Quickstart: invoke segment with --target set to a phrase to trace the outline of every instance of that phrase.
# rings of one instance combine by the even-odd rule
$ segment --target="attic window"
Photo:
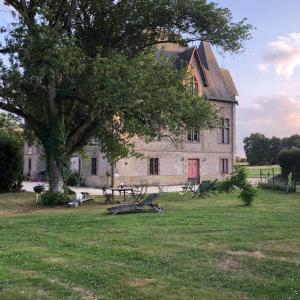
[[[198,88],[198,83],[197,79],[193,76],[191,78],[190,76],[189,84],[191,91],[193,95],[198,95],[199,91],[198,89],[199,87]]]

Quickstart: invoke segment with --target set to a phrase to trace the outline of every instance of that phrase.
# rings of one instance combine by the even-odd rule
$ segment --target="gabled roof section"
[[[237,102],[235,98],[238,94],[235,86],[229,71],[225,69],[220,68],[211,48],[209,42],[201,42],[198,49],[195,47],[186,48],[170,46],[165,48],[163,47],[157,49],[156,54],[157,58],[164,56],[169,59],[174,61],[175,65],[178,70],[188,67],[193,57],[193,55],[199,67],[199,71],[203,85],[203,91],[205,96],[212,100],[226,101],[233,102]]]
[[[197,62],[199,67],[200,74],[199,74],[202,80],[203,86],[208,86],[208,84],[206,76],[205,71],[201,63],[201,61],[196,47],[190,47],[192,48],[187,48],[183,51],[178,54],[178,57],[176,61],[176,67],[179,69],[186,67],[190,64],[191,61],[193,56],[195,56]]]
[[[234,82],[230,73],[229,70],[225,69],[221,69],[221,71],[225,80],[226,84],[226,85],[230,90],[232,95],[237,96],[239,95],[234,83]]]
[[[238,94],[235,86],[231,76],[228,70],[222,69],[219,66],[211,48],[208,42],[202,42],[199,46],[198,51],[201,63],[205,71],[205,74],[208,82],[208,86],[204,88],[204,93],[209,99],[216,100],[224,101],[237,102],[235,98]]]
[[[175,62],[177,69],[182,69],[188,67],[189,64],[194,51],[194,48],[187,48],[183,51],[178,53],[178,54],[177,58]]]

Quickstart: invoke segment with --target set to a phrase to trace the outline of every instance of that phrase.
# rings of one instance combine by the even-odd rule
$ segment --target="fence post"
[[[260,168],[260,180],[262,184],[262,170]]]
[[[292,176],[293,180],[293,189],[296,193],[296,167],[294,163],[293,168],[293,178]]]

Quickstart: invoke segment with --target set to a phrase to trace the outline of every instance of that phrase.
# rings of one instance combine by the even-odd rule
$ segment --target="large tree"
[[[294,134],[289,137],[283,138],[282,141],[282,148],[291,148],[295,147],[300,148],[300,135],[298,134]]]
[[[230,11],[206,0],[18,0],[4,0],[5,4],[15,12],[15,22],[2,30],[6,40],[0,48],[0,53],[8,55],[9,63],[0,65],[0,108],[21,116],[45,149],[50,179],[50,189],[55,192],[62,191],[63,187],[67,160],[72,154],[80,149],[93,139],[98,141],[102,149],[110,159],[128,155],[131,150],[130,138],[135,135],[145,138],[153,138],[159,128],[164,130],[173,136],[178,136],[191,124],[204,128],[210,128],[216,125],[216,115],[209,101],[193,95],[184,86],[187,72],[176,70],[173,64],[165,59],[157,59],[152,55],[155,44],[170,42],[186,45],[191,41],[205,40],[228,51],[238,52],[242,47],[242,42],[249,37],[250,26],[243,20],[234,24]]]
[[[250,165],[260,165],[268,163],[269,139],[264,135],[260,133],[254,133],[247,137],[243,140],[244,144],[244,148],[247,160]]]

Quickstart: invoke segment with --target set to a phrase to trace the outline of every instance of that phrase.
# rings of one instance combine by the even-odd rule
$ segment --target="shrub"
[[[41,195],[41,201],[42,205],[47,206],[52,206],[63,205],[67,202],[69,201],[69,197],[67,193],[56,193],[48,191],[48,192],[45,193]]]
[[[240,166],[235,166],[235,169],[233,175],[220,182],[217,187],[218,191],[222,193],[223,192],[229,193],[231,191],[236,188],[240,188],[240,193],[238,197],[240,198],[245,205],[246,206],[250,206],[254,200],[257,194],[257,188],[254,188],[247,180],[247,172],[245,167],[238,165]]]
[[[238,196],[244,204],[245,206],[249,206],[253,204],[252,203],[257,194],[257,189],[252,186],[248,181],[246,184],[245,182],[241,188],[241,190],[239,196]]]
[[[300,179],[300,148],[298,148],[294,147],[294,148],[282,150],[279,154],[279,164],[281,167],[282,177],[287,178],[290,172],[295,172],[295,177],[296,179]]]
[[[218,192],[223,193],[223,192],[228,193],[234,190],[234,185],[233,185],[230,177],[227,177],[227,178],[221,181],[218,181],[216,185],[217,187]]]
[[[75,172],[76,173],[71,173],[68,178],[67,181],[67,185],[70,186],[78,186],[80,184],[81,178],[79,174]]]
[[[13,138],[6,135],[0,135],[0,192],[7,192],[13,189],[20,189],[21,187],[23,168],[23,158],[21,145]]]
[[[12,185],[11,190],[11,191],[16,192],[21,191],[22,187],[23,187],[22,183],[24,179],[24,178],[23,174],[20,174],[19,177],[18,177],[16,182]]]

